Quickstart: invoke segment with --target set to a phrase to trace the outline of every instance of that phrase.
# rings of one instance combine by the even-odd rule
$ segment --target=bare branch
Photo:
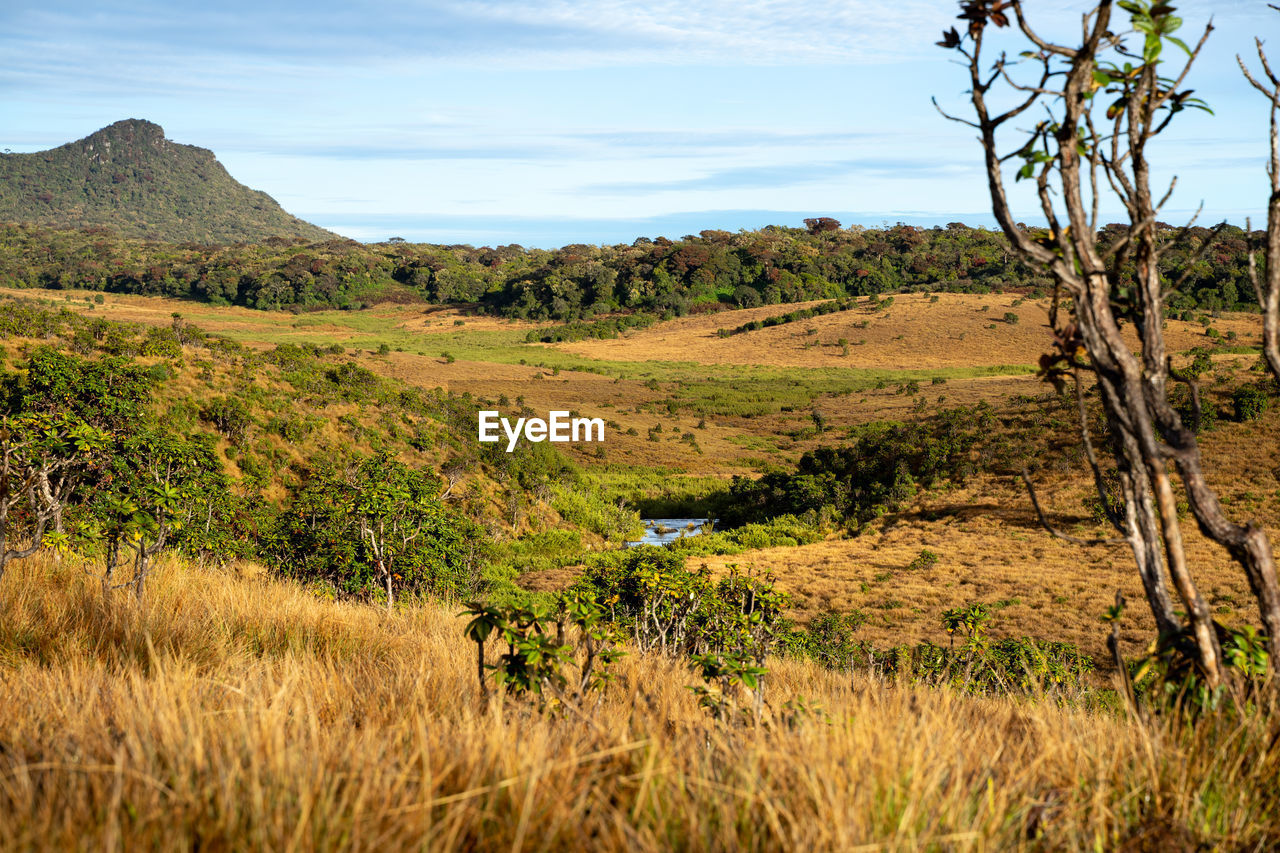
[[[1025,18],[1020,0],[1015,0],[1012,6],[1021,31],[1032,43],[1045,52],[1070,58],[1074,58],[1078,54],[1078,50],[1049,42],[1043,39],[1032,30]]]
[[[1036,512],[1042,527],[1050,534],[1065,541],[1084,546],[1111,546],[1128,544],[1129,540],[1125,538],[1115,539],[1085,539],[1064,533],[1051,525],[1042,508],[1037,497],[1034,487],[1025,466],[1020,475],[1027,489],[1029,497]]]
[[[1176,174],[1171,180],[1168,188],[1161,200],[1155,205],[1155,211],[1158,213],[1170,199],[1175,190],[1178,179]],[[1195,216],[1198,217],[1199,210]]]
[[[941,108],[934,96],[931,100],[936,110],[947,120],[962,124],[975,129],[980,129],[980,125],[969,120],[956,116],[951,115]]]

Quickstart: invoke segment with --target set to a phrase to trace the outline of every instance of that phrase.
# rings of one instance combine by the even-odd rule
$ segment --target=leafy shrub
[[[1238,387],[1231,396],[1236,421],[1245,422],[1259,419],[1270,406],[1270,397],[1264,388],[1256,384],[1249,384]]]
[[[996,695],[1012,693],[1032,693],[1039,690],[1051,692],[1085,687],[1087,675],[1094,670],[1094,662],[1071,643],[1037,641],[1023,636],[997,641],[982,649],[949,649],[926,641],[914,646],[903,646],[872,654],[872,668],[880,673],[932,685],[946,685],[966,693]]]
[[[801,634],[800,646],[803,652],[828,669],[844,671],[855,669],[855,662],[868,660],[873,650],[864,642],[854,640],[854,634],[867,620],[866,614],[856,609],[846,613],[828,612],[820,615],[813,620],[806,631]]]
[[[767,580],[739,573],[731,565],[729,575],[715,583],[705,569],[694,573],[686,568],[684,554],[655,546],[643,545],[621,551],[602,554],[590,561],[574,588],[609,610],[611,619],[626,627],[641,650],[671,655],[697,655],[745,652],[761,664],[780,636],[790,633],[790,625],[781,613],[789,600]]]
[[[939,559],[937,554],[927,549],[922,549],[907,567],[910,570],[917,571],[932,568],[938,563]]]
[[[487,700],[489,676],[510,695],[536,697],[540,711],[558,711],[568,697],[580,702],[588,692],[601,690],[614,678],[610,666],[624,654],[620,647],[621,636],[607,620],[605,609],[582,592],[571,591],[557,596],[554,607],[497,607],[476,602],[469,603],[463,614],[472,617],[464,632],[477,645],[477,678],[482,702]],[[485,663],[486,644],[492,635],[506,645],[508,650],[491,665]]]
[[[616,541],[638,538],[643,533],[643,526],[638,514],[634,511],[604,499],[598,490],[588,487],[565,485],[553,486],[551,505],[566,522],[594,533],[607,540]]]
[[[67,414],[101,429],[116,430],[138,421],[150,399],[156,383],[145,368],[125,358],[113,356],[99,359],[82,359],[41,346],[26,361],[24,374],[13,374],[0,377],[0,397],[9,413]]]
[[[357,402],[367,401],[375,395],[380,386],[380,380],[372,371],[351,362],[344,362],[325,371],[325,377],[342,399]]]
[[[397,591],[456,598],[475,592],[479,563],[486,551],[485,541],[475,524],[448,511],[439,500],[436,478],[411,468],[389,456],[381,455],[358,460],[343,470],[323,468],[310,472],[281,514],[269,544],[280,573],[306,583],[325,581],[341,594],[384,598],[389,605]]]
[[[695,536],[681,536],[666,547],[688,556],[721,555],[733,555],[748,550],[775,547],[794,547],[819,541],[823,535],[820,529],[794,516],[786,515],[771,519],[765,522],[747,524],[733,529]]]
[[[213,425],[216,430],[234,444],[243,440],[254,420],[244,402],[238,398],[212,397],[200,412],[201,419]]]

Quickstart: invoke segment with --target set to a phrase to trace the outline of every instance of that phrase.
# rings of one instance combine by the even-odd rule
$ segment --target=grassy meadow
[[[0,847],[7,849],[387,850],[392,849],[827,849],[832,850],[1191,849],[1203,841],[1224,849],[1268,849],[1280,838],[1275,715],[1211,719],[1192,727],[1064,702],[980,698],[822,670],[807,662],[779,661],[771,668],[766,721],[760,726],[711,726],[685,687],[694,677],[682,663],[655,657],[624,657],[617,681],[593,705],[540,715],[517,698],[481,705],[474,680],[474,658],[453,606],[429,603],[390,614],[365,604],[326,602],[242,566],[218,572],[168,562],[140,606],[128,598],[104,603],[96,583],[74,562],[41,557],[17,566],[0,596],[0,814]]]
[[[856,637],[879,649],[928,641],[947,645],[941,614],[979,601],[991,610],[990,637],[1071,642],[1097,665],[1086,684],[1048,694],[981,696],[861,671],[833,671],[796,655],[769,659],[763,721],[713,724],[689,688],[699,680],[686,660],[627,651],[605,691],[545,714],[517,695],[482,702],[460,602],[413,598],[396,609],[324,596],[244,560],[216,569],[165,557],[140,603],[123,594],[104,598],[90,564],[45,553],[10,565],[0,590],[0,849],[553,849],[1092,850],[1271,849],[1280,843],[1280,723],[1274,690],[1241,712],[1194,720],[1122,708],[1101,618],[1119,589],[1131,603],[1119,627],[1122,652],[1138,657],[1155,633],[1127,547],[1077,547],[1045,533],[1017,477],[982,467],[960,482],[945,482],[856,529],[826,523],[813,542],[688,555],[687,566],[722,578],[738,566],[772,579],[791,599],[786,615],[802,628],[829,611],[860,613]],[[1047,302],[1015,294],[917,294],[739,334],[720,333],[795,307],[776,306],[683,316],[605,340],[529,344],[540,325],[414,302],[293,315],[142,296],[40,292],[47,306],[120,322],[168,328],[174,316],[262,353],[284,343],[326,347],[320,366],[358,365],[392,384],[367,399],[299,397],[285,367],[268,371],[187,345],[171,363],[161,402],[196,423],[201,395],[244,393],[252,419],[244,440],[217,439],[231,474],[252,476],[259,450],[281,469],[300,466],[331,449],[383,436],[411,464],[438,469],[448,430],[410,437],[394,388],[439,389],[503,409],[566,410],[608,421],[605,444],[567,447],[591,501],[553,485],[518,508],[502,496],[510,481],[468,470],[459,475],[459,500],[501,519],[486,526],[513,583],[535,598],[571,584],[583,558],[614,546],[612,508],[661,518],[699,511],[734,478],[780,470],[876,421],[923,422],[954,406],[990,405],[997,434],[1027,460],[1049,519],[1077,537],[1105,535],[1076,443],[1073,405],[1036,378],[1034,364],[1048,344]],[[1232,513],[1280,530],[1280,411],[1244,423],[1224,417],[1201,437],[1209,478]],[[1221,400],[1250,377],[1261,329],[1257,315],[1227,314],[1205,322],[1168,321],[1167,336],[1179,362],[1195,347],[1212,346],[1205,391]],[[1187,525],[1188,551],[1216,619],[1229,626],[1259,621],[1243,573]],[[44,342],[15,336],[0,351],[11,362]],[[285,490],[264,480],[268,499]]]

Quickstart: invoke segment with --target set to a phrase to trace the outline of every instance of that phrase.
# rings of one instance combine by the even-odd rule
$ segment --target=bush
[[[994,695],[1075,689],[1085,686],[1087,675],[1095,668],[1092,660],[1071,643],[1043,642],[1024,637],[1005,639],[981,647],[954,649],[939,646],[927,641],[913,646],[904,646],[870,654],[871,668],[879,673],[937,686],[945,685],[965,693]]]
[[[853,635],[867,620],[866,614],[856,609],[846,613],[830,612],[822,614],[814,619],[807,630],[801,634],[799,645],[803,652],[828,669],[843,671],[852,670],[858,661],[869,661],[874,651],[867,643],[855,640]]]
[[[747,657],[761,664],[778,642],[791,636],[790,624],[781,613],[790,601],[767,580],[739,573],[734,565],[722,579],[713,582],[708,571],[689,572],[682,553],[646,545],[600,555],[590,562],[570,593],[582,595],[608,611],[612,620],[629,629],[641,651],[657,651],[664,654],[698,656],[732,654]]]
[[[1245,422],[1259,419],[1270,406],[1270,397],[1264,388],[1256,384],[1242,385],[1234,391],[1231,397],[1235,413],[1235,420],[1239,422]]]
[[[214,397],[200,410],[200,418],[214,426],[217,431],[234,444],[240,442],[246,437],[249,428],[255,422],[244,402],[238,398]]]
[[[794,547],[819,541],[822,537],[822,531],[794,516],[786,515],[761,523],[751,523],[729,530],[694,536],[679,537],[667,546],[668,550],[678,551],[687,556],[732,555],[748,550],[775,547]]]
[[[643,526],[638,513],[603,498],[599,490],[589,487],[574,487],[566,485],[553,486],[551,505],[566,522],[589,531],[607,540],[614,541],[639,538],[643,531]]]
[[[938,563],[939,559],[937,554],[927,549],[922,549],[917,556],[912,561],[907,568],[914,571],[932,568]]]
[[[269,544],[280,573],[305,583],[326,582],[341,594],[377,598],[409,592],[455,599],[476,592],[478,567],[486,551],[485,540],[476,524],[447,510],[439,500],[436,478],[407,466],[388,455],[364,458],[341,470],[323,468],[308,473],[279,518]]]

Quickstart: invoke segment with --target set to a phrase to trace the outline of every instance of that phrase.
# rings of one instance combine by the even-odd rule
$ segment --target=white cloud
[[[618,0],[556,0],[535,4],[498,0],[454,3],[455,8],[482,9],[489,19],[507,24],[551,26],[598,35],[604,43],[603,50],[586,43],[577,49],[539,58],[559,64],[635,62],[748,64],[752,65],[874,62],[908,56],[936,38],[930,35],[949,14],[936,3],[911,0],[891,4],[844,0],[814,0],[804,3],[757,0],[695,2]],[[520,61],[519,55],[506,61]]]

